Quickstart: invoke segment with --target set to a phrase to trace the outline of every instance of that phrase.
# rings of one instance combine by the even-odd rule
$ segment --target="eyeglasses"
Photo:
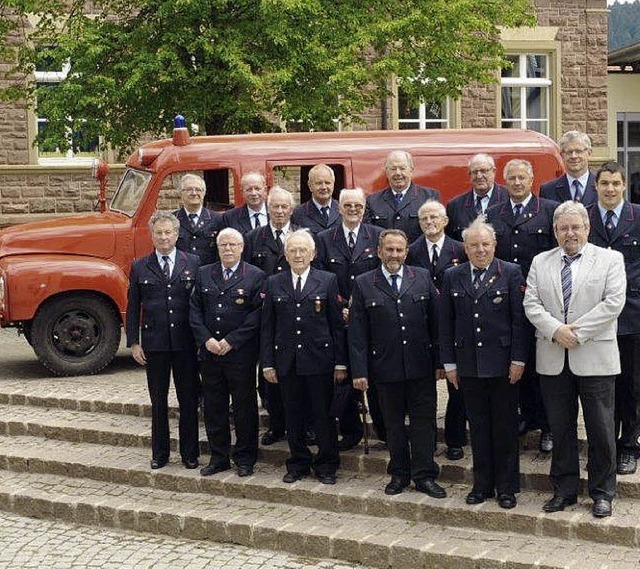
[[[344,203],[340,205],[346,209],[354,209],[359,211],[364,209],[365,205],[358,203]]]
[[[197,187],[185,187],[180,190],[187,193],[202,193],[205,191],[201,188]]]
[[[230,248],[230,249],[234,249],[239,247],[243,244],[241,243],[218,243],[218,247],[221,249]]]

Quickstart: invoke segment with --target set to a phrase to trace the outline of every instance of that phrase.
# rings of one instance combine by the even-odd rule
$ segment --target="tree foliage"
[[[632,3],[622,3],[616,2],[610,6],[609,25],[609,49],[614,50],[629,45],[640,42],[640,1],[636,0]]]
[[[503,62],[498,26],[516,27],[535,23],[531,0],[281,0],[93,0],[94,13],[88,14],[82,0],[3,0],[15,33],[27,34],[29,41],[19,44],[10,75],[19,81],[3,93],[6,98],[27,97],[49,120],[48,136],[55,136],[57,144],[64,148],[67,129],[77,130],[79,119],[88,134],[101,134],[116,147],[130,147],[144,132],[155,136],[169,128],[171,116],[181,113],[207,133],[234,133],[269,129],[268,117],[298,122],[302,129],[331,130],[335,120],[352,121],[388,94],[389,78],[396,76],[412,101],[441,100],[447,96],[457,97],[468,83],[494,81]],[[33,70],[43,61],[70,65],[69,77],[56,88],[46,90],[33,83]]]

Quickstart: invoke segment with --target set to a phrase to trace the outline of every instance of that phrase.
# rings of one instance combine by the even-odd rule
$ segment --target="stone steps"
[[[270,548],[313,557],[329,557],[376,567],[411,569],[433,567],[443,568],[606,567],[637,567],[637,532],[631,512],[623,512],[624,505],[616,503],[615,517],[602,521],[594,520],[583,503],[550,517],[539,514],[539,496],[524,494],[517,508],[506,512],[490,502],[473,509],[462,504],[464,489],[450,485],[450,499],[437,501],[412,491],[390,498],[368,484],[373,480],[341,477],[338,486],[326,487],[308,478],[289,486],[280,481],[281,472],[260,464],[255,476],[243,480],[230,473],[205,479],[174,464],[152,473],[143,466],[143,451],[68,442],[1,438],[0,507],[16,514],[198,539],[230,542],[258,548]],[[47,466],[60,465],[58,473],[47,473]],[[120,472],[110,463],[121,461]]]

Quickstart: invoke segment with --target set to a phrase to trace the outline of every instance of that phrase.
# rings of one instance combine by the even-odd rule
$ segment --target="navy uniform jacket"
[[[244,235],[251,231],[255,227],[250,215],[247,204],[239,206],[226,211],[222,214],[224,227],[230,227],[237,230]]]
[[[446,209],[449,220],[446,230],[447,235],[458,241],[462,241],[462,232],[477,216],[475,209],[475,197],[472,189],[450,200]],[[486,210],[496,204],[500,204],[508,200],[508,193],[505,187],[495,183]]]
[[[323,375],[332,374],[336,365],[347,365],[345,333],[341,312],[337,279],[335,275],[311,268],[300,299],[296,301],[290,269],[267,279],[262,316],[261,337],[261,365],[263,369],[269,367],[275,368],[279,378],[288,374],[305,375]]]
[[[338,207],[338,202],[333,198],[330,203],[330,209],[328,213],[328,222],[326,222],[314,202],[311,200],[306,201],[295,208],[291,217],[291,223],[302,228],[307,228],[315,235],[320,232],[340,224],[341,218]]]
[[[540,197],[561,203],[572,200],[568,179],[566,175],[563,175],[541,185],[540,190]],[[597,201],[597,194],[595,186],[595,175],[590,171],[586,188],[583,188],[583,197],[582,202],[585,207]]]
[[[440,200],[439,192],[435,189],[419,186],[411,183],[397,211],[396,212],[394,193],[389,187],[379,192],[367,196],[367,205],[364,218],[365,222],[387,229],[400,229],[406,233],[410,244],[422,234],[419,224],[418,210],[423,203],[428,200]]]
[[[189,323],[189,299],[195,282],[197,270],[201,263],[199,257],[180,251],[176,252],[175,265],[170,279],[167,284],[154,250],[149,256],[135,260],[132,264],[129,280],[126,326],[127,346],[139,343],[145,351],[166,351],[195,350],[195,343]],[[140,342],[140,329],[142,338]]]
[[[437,311],[438,293],[433,284],[429,271],[422,268],[405,265],[399,296],[394,292],[380,268],[365,273],[357,277],[352,296],[348,327],[351,368],[352,378],[366,377],[375,383],[399,382],[432,377],[437,359]]]
[[[512,361],[527,362],[529,339],[523,307],[524,282],[519,265],[494,259],[484,276],[480,288],[476,291],[472,284],[471,266],[468,262],[445,271],[440,306],[440,359],[443,364],[456,363],[458,375],[464,377],[500,377],[508,375],[510,365]]]
[[[195,229],[192,225],[185,208],[181,208],[173,212],[180,222],[179,237],[176,244],[177,249],[199,256],[202,265],[214,262],[218,260],[218,254],[216,240],[217,235],[223,227],[222,215],[203,207]]]
[[[226,282],[223,277],[221,262],[199,268],[190,304],[190,322],[201,359],[207,359],[239,362],[257,361],[259,354],[259,339],[260,317],[265,276],[263,271],[244,262],[240,262],[238,268]],[[211,337],[218,341],[225,339],[234,348],[223,357],[214,355],[204,347],[204,343]]]
[[[492,224],[496,231],[497,243],[495,256],[500,259],[520,265],[525,280],[534,256],[557,246],[553,229],[553,214],[559,203],[536,197],[532,195],[530,201],[516,221],[514,217],[510,201],[495,206],[487,210],[487,221]]]
[[[627,281],[626,303],[623,310],[618,319],[618,335],[640,334],[640,205],[632,204],[625,199],[622,211],[611,240],[609,240],[596,202],[589,207],[590,227],[589,242],[600,247],[613,249],[622,253],[624,258]]]
[[[284,254],[284,246],[279,250],[277,243],[270,225],[265,225],[250,231],[245,237],[245,245],[243,253],[243,259],[247,262],[261,269],[269,276],[290,269]],[[299,228],[290,223],[289,230],[291,232]]]
[[[381,264],[377,252],[379,234],[383,231],[379,227],[367,224],[360,225],[354,249],[352,254],[344,234],[342,223],[318,234],[316,239],[318,248],[314,266],[322,270],[328,271],[337,275],[340,295],[346,302],[350,297],[355,279],[358,275],[376,268]]]
[[[410,245],[408,255],[406,260],[406,264],[424,268],[429,270],[434,284],[438,290],[440,290],[443,276],[446,269],[452,266],[456,266],[467,261],[467,259],[463,244],[446,236],[436,265],[435,271],[433,271],[427,246],[427,242],[426,237],[422,236]]]

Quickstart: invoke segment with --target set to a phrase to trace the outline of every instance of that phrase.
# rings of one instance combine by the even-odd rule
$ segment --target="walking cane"
[[[369,455],[369,434],[367,418],[368,409],[366,403],[366,399],[365,395],[366,391],[362,390],[361,393],[361,409],[363,426],[364,446],[364,453]]]

